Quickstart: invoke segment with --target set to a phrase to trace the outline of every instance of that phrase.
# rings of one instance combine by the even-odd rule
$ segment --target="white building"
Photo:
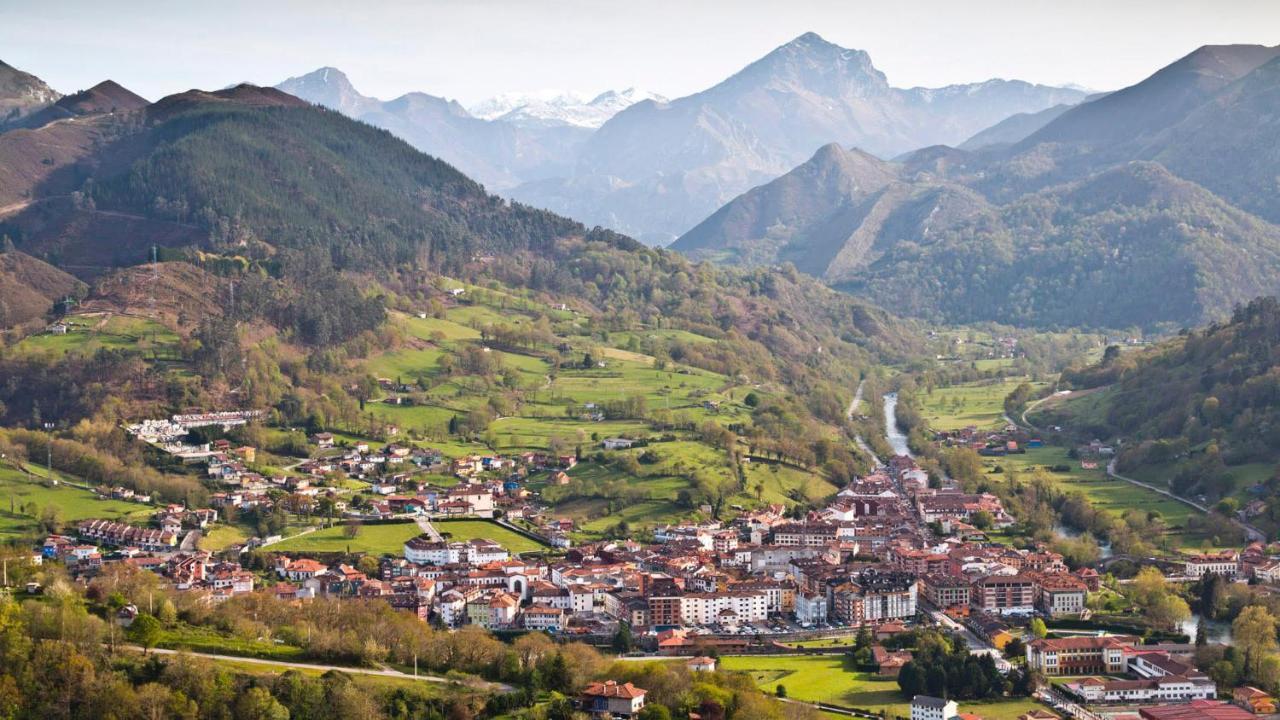
[[[828,602],[825,596],[820,594],[810,594],[797,592],[795,596],[795,621],[803,626],[811,626],[821,624],[827,621]]]
[[[911,701],[911,720],[950,720],[958,716],[958,704],[953,700],[946,700],[930,696],[916,695]]]
[[[689,625],[708,625],[723,621],[737,623],[761,621],[767,619],[768,607],[768,598],[766,592],[744,591],[745,592],[689,593],[681,596],[680,604],[682,623]]]
[[[1188,557],[1185,562],[1185,573],[1188,577],[1199,578],[1208,573],[1214,573],[1232,580],[1239,572],[1239,553],[1234,551],[1223,551],[1225,552],[1197,555]]]

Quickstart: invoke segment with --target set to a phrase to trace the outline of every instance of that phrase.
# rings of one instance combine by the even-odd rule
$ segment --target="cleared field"
[[[450,539],[456,541],[464,541],[476,538],[488,539],[497,542],[514,554],[545,550],[546,546],[533,540],[492,522],[483,520],[449,520],[447,521],[432,521],[435,528]]]
[[[921,404],[922,415],[934,430],[951,430],[973,425],[982,428],[1002,425],[1003,403],[1006,396],[1026,378],[1007,378],[992,382],[971,383],[949,387],[935,388],[932,393],[921,393],[917,396]]]
[[[879,678],[871,674],[854,670],[850,657],[841,656],[727,656],[721,658],[721,669],[747,672],[762,691],[773,692],[779,683],[786,687],[788,697],[803,700],[824,702],[868,710],[874,713],[884,712],[890,717],[910,715],[909,698],[903,696],[895,680]],[[1030,710],[1043,706],[1030,699],[1008,699],[994,702],[962,702],[959,710],[995,720],[1010,720]]]
[[[507,451],[522,449],[548,449],[551,438],[559,438],[571,444],[582,444],[584,451],[591,452],[600,444],[591,438],[597,435],[600,439],[622,435],[648,435],[648,424],[640,421],[610,421],[596,422],[565,419],[522,417],[508,417],[496,420],[489,426],[497,434],[497,443],[500,449]]]
[[[58,508],[62,522],[71,522],[92,518],[137,522],[146,521],[154,508],[140,504],[100,498],[90,491],[65,485],[49,486],[42,480],[35,479],[9,467],[0,467],[0,537],[22,535],[35,529],[44,508],[51,506]]]
[[[70,328],[66,334],[58,335],[41,333],[23,339],[15,348],[16,354],[28,356],[59,356],[69,353],[89,354],[103,348],[140,350],[149,356],[153,353],[160,357],[174,357],[179,339],[175,333],[166,327],[149,319],[131,316],[98,314],[70,315],[65,321]]]
[[[245,528],[235,525],[218,525],[203,534],[199,542],[200,549],[217,552],[233,544],[242,542],[248,538],[248,533]]]
[[[354,539],[345,536],[346,527],[340,525],[288,538],[269,547],[270,551],[308,553],[313,552],[342,552],[396,555],[402,555],[404,541],[422,533],[416,522],[369,525],[362,526]]]

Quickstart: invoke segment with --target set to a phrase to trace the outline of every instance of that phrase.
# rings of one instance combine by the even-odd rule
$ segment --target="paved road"
[[[150,652],[163,655],[188,655],[224,661],[251,663],[277,667],[305,670],[336,671],[353,674],[368,675],[426,682],[450,684],[458,681],[443,677],[423,674],[415,675],[386,668],[382,669],[374,669],[272,660],[180,650],[154,648]],[[501,683],[495,683],[484,681],[484,685],[505,692],[510,692],[514,690],[512,686]],[[142,652],[141,646],[121,646]]]
[[[419,515],[415,519],[422,532],[430,536],[433,541],[438,542],[443,539],[440,533],[433,525],[428,517]]]
[[[1109,476],[1152,491],[1206,513],[1210,512],[1209,508],[1202,504],[1184,497],[1177,495],[1166,489],[1118,474],[1115,470],[1117,459],[1112,459],[1108,464],[1106,470]],[[1230,518],[1232,522],[1243,530],[1250,541],[1265,541],[1266,535],[1255,527],[1235,518]]]

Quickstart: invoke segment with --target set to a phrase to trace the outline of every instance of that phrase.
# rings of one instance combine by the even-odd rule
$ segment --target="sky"
[[[342,69],[362,93],[388,99],[410,91],[422,91],[472,104],[496,94],[558,90],[586,93],[636,86],[676,98],[709,87],[793,37],[812,30],[838,45],[865,50],[894,86],[936,86],[1001,78],[1111,90],[1129,85],[1205,43],[1280,43],[1280,0],[608,0],[366,0],[360,3],[325,0],[0,0],[0,60],[38,75],[60,92],[72,92],[110,78],[152,100],[191,88],[214,89],[244,81],[268,86],[326,65]]]

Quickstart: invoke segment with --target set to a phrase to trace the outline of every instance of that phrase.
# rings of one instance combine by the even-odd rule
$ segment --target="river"
[[[1212,620],[1206,620],[1206,629],[1209,643],[1223,643],[1230,644],[1232,640],[1232,632],[1230,623]],[[1192,616],[1180,625],[1179,630],[1194,641],[1201,616],[1198,612],[1193,612]]]
[[[1060,538],[1071,539],[1079,538],[1083,533],[1076,529],[1057,522],[1053,528],[1054,535]],[[1110,543],[1095,539],[1098,543],[1100,554],[1099,558],[1104,560],[1113,557],[1114,553]]]
[[[899,428],[896,421],[896,409],[898,398],[897,393],[888,393],[883,396],[883,404],[885,420],[886,436],[888,442],[896,455],[902,455],[913,456],[908,446],[907,437]]]

